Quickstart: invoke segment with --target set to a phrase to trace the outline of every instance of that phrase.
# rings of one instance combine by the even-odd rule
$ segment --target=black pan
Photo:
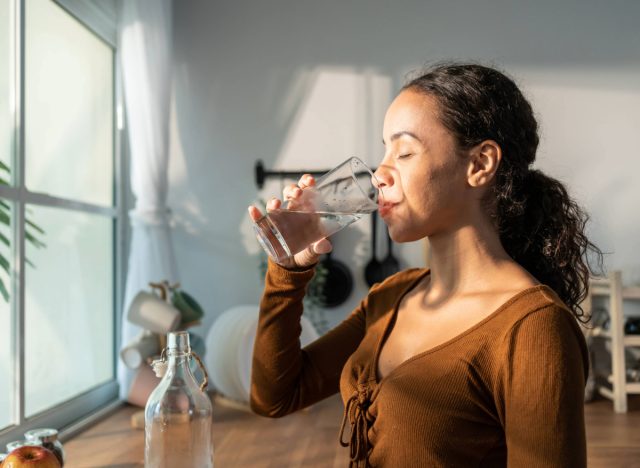
[[[372,257],[365,267],[365,281],[370,287],[384,279],[382,265],[377,259],[376,252],[377,248],[376,244],[377,232],[377,213],[375,210],[371,215],[371,245]]]
[[[322,306],[328,308],[336,307],[342,304],[347,300],[351,293],[353,288],[353,278],[351,273],[347,266],[342,262],[332,258],[331,253],[328,253],[322,261],[323,266],[327,269],[327,273],[320,297]]]
[[[381,268],[384,279],[400,271],[400,267],[399,262],[393,255],[392,249],[393,243],[387,228],[387,233],[388,251],[387,255],[381,263]]]

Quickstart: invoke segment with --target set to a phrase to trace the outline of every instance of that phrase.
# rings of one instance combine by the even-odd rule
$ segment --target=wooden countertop
[[[337,395],[307,410],[279,419],[269,419],[214,403],[212,433],[214,448],[214,460],[216,468],[235,467],[318,467],[348,467],[348,449],[341,447],[337,441],[343,406]],[[144,431],[132,429],[130,425],[131,415],[141,409],[127,405],[106,419],[64,444],[67,462],[64,468],[131,468],[144,467]]]
[[[214,419],[213,432],[215,468],[293,468],[297,467],[326,468],[344,468],[348,466],[348,449],[340,447],[337,439],[342,415],[343,404],[337,395],[307,410],[279,419],[268,419],[214,403],[213,415]],[[130,468],[143,466],[144,450],[144,431],[130,428],[130,416],[140,409],[129,406],[125,406],[120,410],[65,444],[67,459],[66,468]],[[611,402],[603,400],[593,402],[585,405],[589,468],[640,467],[640,399],[640,395],[632,395],[629,400],[629,414],[615,414]]]

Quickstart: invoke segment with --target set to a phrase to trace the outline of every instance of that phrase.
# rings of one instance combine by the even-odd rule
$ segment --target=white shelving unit
[[[627,413],[627,394],[640,394],[640,383],[627,383],[626,378],[625,353],[625,347],[632,346],[640,347],[640,335],[624,335],[624,317],[623,300],[640,300],[640,287],[623,288],[621,271],[612,271],[607,278],[590,280],[590,293],[583,303],[583,309],[590,314],[592,309],[592,298],[598,296],[609,297],[609,310],[610,324],[608,332],[598,329],[592,330],[592,336],[600,336],[611,341],[612,374],[607,378],[612,385],[612,389],[602,386],[597,387],[598,392],[605,397],[613,401],[615,413]]]

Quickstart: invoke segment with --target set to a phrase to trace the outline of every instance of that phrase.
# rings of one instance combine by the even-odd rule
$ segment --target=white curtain
[[[122,333],[122,346],[125,346],[139,334],[140,328],[128,322],[126,318],[129,305],[139,290],[148,289],[148,282],[162,280],[177,281],[177,270],[171,238],[170,223],[170,211],[166,203],[168,187],[168,125],[171,89],[172,7],[171,0],[126,0],[121,3],[121,39],[120,48],[130,147],[131,187],[136,199],[135,208],[130,213],[132,232],[128,270],[123,308]],[[133,375],[118,358],[118,377],[121,397],[126,399]]]

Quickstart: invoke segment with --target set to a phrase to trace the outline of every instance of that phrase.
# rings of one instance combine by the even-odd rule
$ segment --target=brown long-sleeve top
[[[451,340],[408,359],[381,380],[377,375],[378,357],[385,339],[391,330],[401,298],[430,272],[421,268],[401,272],[374,286],[356,309],[338,326],[302,350],[299,343],[302,300],[313,270],[291,271],[270,262],[261,306],[252,367],[251,404],[254,411],[265,416],[279,417],[301,409],[340,391],[345,405],[345,419],[340,436],[345,445],[349,444],[353,465],[380,467],[586,467],[586,449],[583,406],[584,384],[588,369],[588,357],[584,338],[571,313],[550,287],[540,285],[521,291],[480,322]]]

